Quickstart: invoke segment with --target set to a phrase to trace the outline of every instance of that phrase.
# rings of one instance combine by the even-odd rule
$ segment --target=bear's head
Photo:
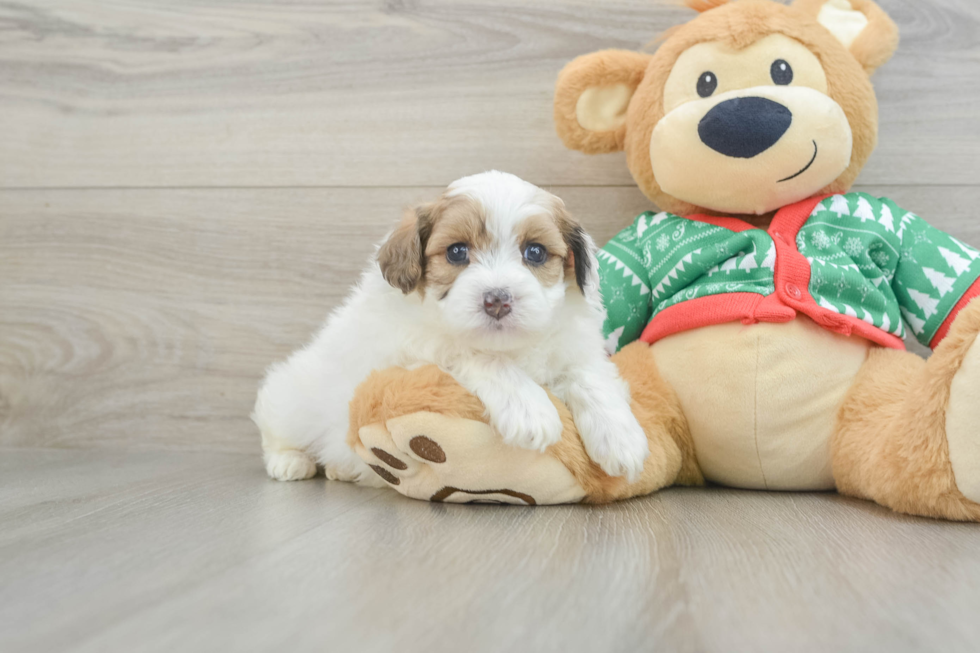
[[[763,215],[819,193],[837,193],[849,190],[877,143],[877,102],[868,76],[895,53],[899,33],[893,21],[871,0],[797,0],[789,7],[770,0],[685,0],[701,14],[688,23],[670,30],[654,55],[612,49],[585,55],[569,63],[559,76],[555,98],[556,128],[567,146],[590,154],[626,150],[628,166],[640,189],[662,209],[678,214]]]

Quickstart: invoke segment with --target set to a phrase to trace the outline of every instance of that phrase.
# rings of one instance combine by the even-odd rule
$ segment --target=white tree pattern
[[[794,235],[798,252],[805,252],[810,265],[809,293],[817,303],[814,311],[827,311],[859,319],[897,337],[904,336],[903,318],[920,341],[928,344],[956,303],[980,276],[980,252],[937,230],[891,202],[860,193],[836,195],[818,205],[803,226]],[[765,297],[774,292],[775,273],[781,268],[771,236],[758,228],[738,232],[668,214],[645,214],[607,245],[599,257],[608,317],[604,331],[620,347],[638,337],[644,326],[663,309],[697,298],[722,293],[754,293]],[[660,280],[651,290],[648,279]]]

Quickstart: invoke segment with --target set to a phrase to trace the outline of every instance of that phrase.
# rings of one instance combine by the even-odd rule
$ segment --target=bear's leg
[[[834,478],[841,493],[869,499],[900,512],[963,521],[980,521],[980,411],[980,345],[974,345],[980,326],[980,303],[974,302],[959,314],[948,335],[926,362],[907,352],[872,349],[838,415],[838,429],[832,444]]]
[[[633,483],[608,476],[587,457],[568,410],[553,398],[565,427],[561,441],[542,453],[504,445],[500,436],[487,424],[482,404],[449,376],[432,365],[414,370],[394,368],[373,373],[358,389],[351,404],[349,444],[368,465],[398,493],[422,500],[461,502],[487,501],[526,504],[564,503],[581,501],[599,503],[646,494],[673,483],[696,484],[704,482],[694,460],[693,445],[676,397],[657,372],[649,347],[641,342],[626,348],[614,357],[623,377],[630,383],[635,415],[647,434],[651,452],[640,478]]]

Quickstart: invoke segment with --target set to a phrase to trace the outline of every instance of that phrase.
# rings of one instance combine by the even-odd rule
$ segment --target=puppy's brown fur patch
[[[447,250],[452,244],[463,243],[469,247],[472,256],[481,249],[487,249],[490,244],[490,236],[487,230],[485,214],[482,206],[478,201],[466,196],[456,196],[449,198],[443,198],[434,203],[432,211],[433,227],[425,249],[425,282],[427,287],[439,297],[443,297],[466,266],[450,263],[446,257]]]
[[[423,251],[432,225],[431,212],[428,206],[424,205],[406,211],[399,225],[379,249],[377,259],[383,276],[388,283],[408,294],[420,286],[424,273],[424,264]]]
[[[527,263],[528,267],[542,285],[548,287],[555,285],[563,280],[569,249],[559,225],[557,214],[541,215],[530,216],[519,225],[517,232],[517,241],[522,252],[529,245],[535,243],[543,246],[548,251],[548,256],[545,262],[538,265]]]

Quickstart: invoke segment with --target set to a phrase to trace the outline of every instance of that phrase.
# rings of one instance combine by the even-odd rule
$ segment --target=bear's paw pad
[[[394,490],[410,498],[436,502],[534,505],[577,502],[584,498],[584,491],[571,474],[553,455],[506,446],[491,427],[482,422],[423,411],[362,427],[354,450],[369,467]]]

